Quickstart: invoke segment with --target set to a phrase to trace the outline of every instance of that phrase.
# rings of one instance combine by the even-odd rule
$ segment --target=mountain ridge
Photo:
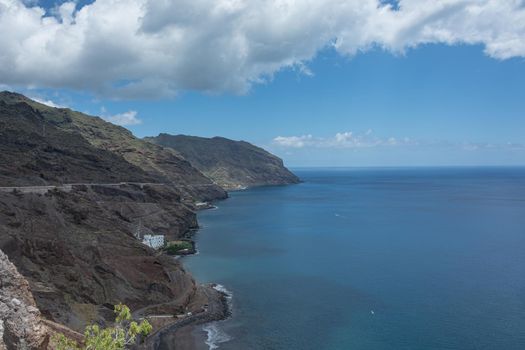
[[[108,122],[99,117],[94,117],[66,108],[57,108],[48,106],[32,100],[21,94],[5,91],[0,93],[0,101],[7,105],[18,105],[23,102],[34,109],[35,113],[39,113],[47,123],[61,130],[80,135],[94,147],[105,152],[110,152],[138,168],[140,168],[142,173],[147,173],[158,182],[162,182],[185,187],[182,191],[185,196],[207,201],[226,198],[226,192],[194,167],[176,151],[147,142],[136,137],[127,129]],[[125,174],[132,176],[132,170]]]
[[[245,141],[236,141],[218,136],[211,138],[183,135],[171,135],[162,133],[155,137],[147,137],[145,140],[177,151],[195,167],[222,187],[231,190],[260,186],[295,184],[301,180],[286,168],[281,159],[265,150]]]

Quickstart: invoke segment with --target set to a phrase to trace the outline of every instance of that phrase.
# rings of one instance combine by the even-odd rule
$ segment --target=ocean
[[[217,203],[218,209],[200,212],[199,219],[202,228],[196,236],[199,255],[184,258],[184,263],[198,281],[219,283],[232,293],[233,316],[227,320],[205,326],[210,347],[227,350],[270,349],[304,350],[309,349],[347,350],[454,349],[525,350],[525,168],[356,168],[352,169],[294,169],[304,182],[298,185],[258,188],[232,193],[230,199]]]

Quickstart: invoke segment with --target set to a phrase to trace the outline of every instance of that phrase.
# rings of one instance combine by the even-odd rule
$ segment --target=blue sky
[[[441,43],[439,39],[432,43],[405,44],[400,50],[397,42],[361,47],[354,52],[353,46],[343,51],[339,45],[317,45],[313,52],[301,53],[289,64],[288,54],[283,56],[283,63],[275,65],[273,60],[262,71],[253,63],[242,71],[228,66],[214,71],[213,62],[204,62],[196,71],[192,65],[169,81],[181,82],[176,89],[168,88],[157,96],[146,88],[125,96],[112,94],[99,80],[81,87],[64,79],[58,82],[44,77],[40,83],[20,84],[21,78],[8,76],[5,83],[0,70],[0,84],[39,99],[123,123],[139,137],[162,133],[219,136],[246,140],[268,149],[280,156],[291,166],[386,166],[409,165],[525,165],[525,60],[520,53],[501,51],[502,43]],[[110,83],[114,86],[136,80],[124,76]],[[161,90],[168,84],[155,81],[152,86]],[[241,75],[243,79],[225,78],[235,74]],[[216,74],[216,80],[207,79]]]

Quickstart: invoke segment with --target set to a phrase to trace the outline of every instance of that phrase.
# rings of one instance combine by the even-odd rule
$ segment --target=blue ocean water
[[[226,342],[218,344],[220,349],[316,349],[343,350],[458,349],[525,350],[525,168],[390,168],[386,169],[305,169],[295,171],[305,182],[292,186],[259,188],[230,194],[231,198],[218,204],[218,209],[199,213],[201,228],[196,237],[200,254],[185,259],[185,264],[199,282],[218,282],[233,292],[233,317],[212,327]]]

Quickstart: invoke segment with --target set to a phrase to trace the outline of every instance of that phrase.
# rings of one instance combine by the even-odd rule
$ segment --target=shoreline
[[[198,308],[204,309],[203,312],[193,314],[160,329],[148,337],[143,345],[145,349],[151,349],[168,350],[172,349],[183,350],[209,350],[215,348],[209,342],[208,332],[203,328],[209,325],[213,325],[214,322],[226,320],[231,317],[232,311],[231,303],[232,295],[225,287],[217,283],[205,284],[198,284],[195,280],[196,286],[195,300],[191,303],[196,303]],[[183,237],[191,242],[193,247],[192,251],[172,256],[175,259],[199,254],[193,237],[200,229],[200,225],[198,228],[189,230]],[[197,211],[210,210],[217,209],[217,205],[208,202],[206,206],[197,207]]]
[[[207,338],[204,337],[204,332],[201,326],[226,319],[231,315],[230,304],[230,296],[220,290],[219,285],[213,284],[197,285],[194,300],[190,303],[193,308],[201,308],[200,312],[189,312],[187,316],[160,328],[146,338],[143,344],[140,345],[140,349],[170,350],[176,348],[176,349],[199,350],[204,346],[203,350],[208,348],[206,344]],[[202,331],[201,336],[197,336],[200,329]]]
[[[203,288],[209,292],[214,291],[207,295],[209,296],[214,294],[219,296],[210,298],[207,306],[211,309],[213,304],[213,309],[211,314],[207,314],[208,310],[204,313],[204,317],[194,318],[196,315],[185,318],[160,331],[162,333],[156,336],[159,340],[152,349],[167,350],[175,348],[178,350],[213,350],[219,346],[214,343],[210,345],[210,334],[218,334],[213,323],[226,320],[232,316],[232,302],[233,294],[220,284],[216,283],[206,285],[197,284],[197,289]],[[195,235],[202,227],[198,223],[198,227],[190,230],[183,237],[191,241],[193,248],[191,252],[181,254],[173,257],[176,259],[199,254],[196,243],[193,239]],[[215,200],[215,201],[199,203],[196,207],[197,212],[208,210],[214,210],[218,209],[217,202],[227,200],[229,196],[227,198]],[[234,189],[227,192],[239,192],[255,188],[279,186],[287,186],[304,182],[300,180],[296,183],[261,185]],[[226,342],[230,340],[218,339],[217,344]],[[207,326],[211,326],[207,331],[203,328]]]
[[[220,290],[224,288],[220,285],[214,285],[213,289],[221,295],[223,314],[207,319],[194,321],[177,329],[167,337],[173,339],[173,346],[178,350],[212,350],[217,348],[219,344],[230,340],[230,338],[225,339],[222,334],[220,334],[216,327],[217,323],[228,319],[232,316],[231,301],[231,293],[225,293]],[[157,349],[166,350],[169,349],[161,346]]]

